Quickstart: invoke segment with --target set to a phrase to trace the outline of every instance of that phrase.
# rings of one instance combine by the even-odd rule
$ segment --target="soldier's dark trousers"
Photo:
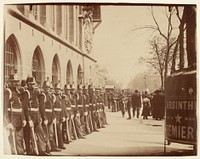
[[[54,139],[54,135],[53,122],[49,123],[48,122],[48,127],[49,139],[50,143],[51,151],[54,151],[56,148],[55,140]]]
[[[98,112],[92,112],[91,117],[92,119],[92,123],[94,131],[97,131],[97,126],[98,118],[96,113]]]
[[[56,123],[57,130],[58,144],[59,149],[60,148],[64,146],[62,135],[62,123],[58,121]]]
[[[79,116],[75,116],[74,119],[75,126],[77,134],[77,137],[80,138],[78,139],[83,138],[83,133],[84,135],[82,128],[80,120],[80,117]]]
[[[68,144],[69,142],[69,140],[67,134],[67,127],[66,122],[62,122],[62,134],[63,142]]]
[[[32,154],[34,153],[32,147],[34,147],[33,142],[32,135],[36,135],[37,144],[40,156],[41,155],[42,155],[46,153],[46,143],[45,136],[41,123],[37,123],[39,124],[34,124],[34,130],[35,134],[32,134],[32,133],[31,129],[27,123],[27,127],[26,125],[25,130],[24,136],[26,145],[27,154]]]
[[[85,130],[86,134],[92,133],[91,132],[91,130],[89,124],[89,116],[88,115],[84,115],[85,125]]]
[[[46,152],[50,153],[51,149],[50,141],[49,136],[49,124],[45,125],[46,124],[41,125],[43,126],[43,130],[45,135],[46,145]]]
[[[97,127],[100,128],[103,126],[101,120],[101,116],[100,112],[97,112],[98,119],[97,120]]]
[[[83,113],[80,117],[80,120],[82,128],[84,134],[86,134],[86,126],[85,117]]]
[[[88,117],[88,123],[90,128],[90,132],[94,131],[93,123],[92,118],[92,112],[89,112]]]
[[[9,140],[11,148],[11,150],[12,154],[16,154],[14,152],[14,141],[16,145],[17,154],[19,155],[23,155],[24,153],[23,137],[23,128],[19,127],[18,127],[16,128],[15,128],[14,132],[15,138],[15,142],[14,140],[12,134],[11,136],[11,132],[10,130]]]
[[[70,116],[70,119],[68,121],[68,128],[69,130],[70,142],[73,137],[73,133],[72,120]]]

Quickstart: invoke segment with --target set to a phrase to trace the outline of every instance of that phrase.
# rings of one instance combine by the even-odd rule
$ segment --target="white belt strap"
[[[22,112],[22,108],[17,108],[19,109],[15,108],[10,109],[12,108],[8,108],[8,111],[17,112]]]
[[[54,111],[60,112],[62,109],[63,108],[54,108]]]
[[[45,112],[52,112],[52,109],[45,109]]]
[[[39,111],[39,108],[30,108],[30,111],[36,112]]]
[[[71,105],[71,107],[75,108],[77,106],[75,105]]]

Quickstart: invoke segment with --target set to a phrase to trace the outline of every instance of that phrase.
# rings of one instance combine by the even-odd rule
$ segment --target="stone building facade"
[[[16,72],[20,79],[21,80],[25,79],[29,76],[34,76],[39,86],[42,86],[43,81],[49,78],[53,84],[60,81],[63,86],[68,83],[72,84],[74,82],[75,86],[81,83],[84,84],[93,82],[98,86],[98,80],[96,83],[94,76],[96,75],[94,67],[96,62],[93,50],[93,42],[94,30],[101,22],[101,13],[99,5],[73,4],[18,4],[16,5],[4,5],[4,43],[5,41],[4,50],[4,77],[6,83],[9,75],[10,74]]]

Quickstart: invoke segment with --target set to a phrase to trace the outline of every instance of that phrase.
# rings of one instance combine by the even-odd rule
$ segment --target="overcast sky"
[[[127,82],[138,73],[145,70],[145,66],[138,64],[138,58],[146,53],[148,48],[148,39],[151,33],[144,30],[138,31],[136,32],[130,31],[135,27],[143,26],[148,24],[152,24],[152,19],[149,13],[148,8],[150,7],[144,6],[115,6],[107,5],[107,6],[101,6],[102,22],[96,30],[94,40],[94,51],[96,58],[100,64],[105,66],[108,69],[110,77],[115,78],[118,82],[122,82],[125,87]]]

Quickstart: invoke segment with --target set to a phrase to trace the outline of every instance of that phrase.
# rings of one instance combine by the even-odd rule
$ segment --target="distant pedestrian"
[[[135,91],[132,96],[132,100],[133,112],[133,118],[135,115],[135,110],[137,114],[136,113],[138,119],[140,115],[141,102],[141,98],[140,94],[138,90],[135,90]]]
[[[129,96],[127,97],[128,101],[127,99],[127,104],[128,118],[126,119],[131,119],[131,111],[132,103],[131,96]]]
[[[142,101],[143,105],[143,109],[142,116],[143,114],[143,119],[148,119],[148,116],[150,115],[150,111],[151,105],[149,97],[148,99],[148,94],[146,91],[145,94],[143,96],[143,100]]]

